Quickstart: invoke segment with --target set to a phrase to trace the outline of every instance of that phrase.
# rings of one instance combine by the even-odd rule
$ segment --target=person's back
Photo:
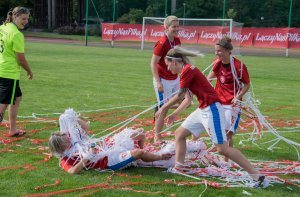
[[[24,53],[24,37],[23,35],[13,23],[8,23],[0,26],[0,77],[12,79],[19,79],[20,77],[20,72],[21,68],[17,61],[16,57],[15,56],[15,52]]]

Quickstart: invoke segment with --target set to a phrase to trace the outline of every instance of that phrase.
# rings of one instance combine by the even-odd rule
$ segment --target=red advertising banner
[[[289,41],[289,45],[288,48],[300,48],[300,28],[292,28],[289,30],[288,37]]]
[[[263,48],[287,48],[288,46],[288,33],[289,29],[287,28],[255,28],[254,30],[253,28],[254,34],[253,45],[254,47]]]
[[[164,26],[162,25],[145,25],[145,29],[144,30],[146,33],[144,39],[145,41],[150,42],[155,42],[159,40],[159,38],[161,38],[164,34]]]
[[[226,31],[222,31],[224,30],[222,26],[206,26],[208,27],[203,26],[199,26],[194,28],[198,31],[199,36],[198,41],[199,44],[207,44],[212,45],[214,44],[226,34]]]
[[[233,28],[231,37],[233,41],[233,45],[237,46],[241,46],[250,47],[253,45],[253,30],[250,28]]]
[[[300,48],[300,28],[245,28],[233,27],[231,36],[233,45],[236,46],[240,46],[266,48]],[[225,35],[229,35],[231,30],[227,27],[217,26],[185,26],[180,28],[178,35],[182,43],[195,44],[204,44],[213,45]],[[119,41],[142,41],[142,24],[122,24],[102,23],[102,40],[106,40],[110,41],[114,40]],[[164,27],[161,25],[145,25],[144,34],[144,41],[149,42],[155,42],[164,35]]]
[[[178,33],[178,37],[179,37],[182,43],[197,44],[198,42],[198,31],[194,28],[196,27],[190,26],[183,26],[185,27],[181,27]]]
[[[113,32],[114,24],[112,23],[103,23],[101,24],[102,32],[102,40],[112,41],[113,39]]]
[[[102,39],[104,40],[108,40],[113,41],[111,40],[120,41],[140,41],[142,37],[142,25],[138,24],[109,24],[103,23],[102,26]]]

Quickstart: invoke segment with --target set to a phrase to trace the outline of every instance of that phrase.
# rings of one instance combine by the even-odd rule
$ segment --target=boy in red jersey
[[[154,47],[153,53],[150,66],[153,76],[153,83],[158,104],[158,108],[162,106],[165,103],[171,98],[173,93],[179,90],[179,79],[177,74],[174,74],[169,71],[165,63],[164,59],[168,51],[172,48],[177,45],[181,45],[180,39],[177,36],[179,28],[179,19],[175,16],[168,16],[164,22],[165,31],[165,35],[157,41]],[[155,119],[154,142],[161,143],[161,136],[160,132],[162,131],[163,127],[163,120],[167,113],[166,110],[165,114],[161,114],[159,118]]]
[[[239,124],[241,109],[241,100],[245,93],[249,90],[250,86],[250,80],[246,65],[236,58],[232,57],[231,54],[233,48],[230,37],[225,36],[216,43],[215,48],[215,54],[218,59],[214,62],[212,70],[207,77],[210,82],[213,78],[217,79],[215,90],[225,111],[225,126],[227,138],[230,147],[233,147],[233,136],[236,132],[237,128]],[[225,157],[225,161],[229,161],[227,157]]]
[[[155,154],[147,152],[143,150],[145,134],[143,129],[126,129],[106,140],[100,138],[98,139],[89,137],[86,131],[88,130],[88,124],[84,121],[78,118],[78,116],[72,109],[68,109],[61,115],[59,120],[60,126],[60,132],[53,133],[49,139],[48,145],[51,152],[60,158],[60,166],[67,172],[71,174],[76,174],[85,169],[92,169],[101,170],[105,169],[116,170],[122,169],[130,164],[134,161],[140,159],[145,162],[151,162],[161,160],[167,160],[171,158],[172,154]],[[133,145],[135,140],[137,142],[137,146]]]
[[[179,107],[166,118],[166,122],[167,126],[171,125],[175,120],[177,115],[187,107],[192,98],[191,93],[197,97],[199,104],[197,109],[191,114],[187,118],[175,132],[176,146],[176,153],[175,157],[176,161],[175,166],[171,171],[176,172],[176,169],[180,169],[180,166],[184,165],[186,150],[186,137],[192,134],[196,137],[198,137],[202,130],[206,130],[210,136],[219,153],[229,158],[246,170],[255,182],[253,183],[252,187],[266,187],[268,183],[264,176],[260,175],[258,171],[254,169],[254,168],[244,155],[240,151],[228,146],[226,141],[225,126],[224,110],[220,103],[218,96],[214,89],[199,69],[191,64],[187,56],[199,56],[199,53],[192,52],[179,47],[175,47],[167,53],[165,60],[169,70],[175,74],[180,74],[180,92],[159,109],[155,116],[160,116],[160,114],[185,97]]]

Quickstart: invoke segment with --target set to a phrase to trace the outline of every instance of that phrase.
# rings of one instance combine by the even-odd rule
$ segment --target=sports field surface
[[[51,133],[59,129],[57,122],[59,116],[67,108],[71,108],[80,113],[85,120],[90,121],[90,129],[92,133],[98,133],[133,116],[155,104],[155,97],[152,82],[152,76],[149,65],[152,53],[150,49],[142,51],[134,48],[112,48],[96,46],[87,47],[73,44],[39,42],[35,40],[26,42],[26,56],[32,68],[34,77],[32,81],[28,81],[23,71],[20,83],[23,93],[23,99],[19,112],[18,125],[27,132],[24,137],[10,138],[4,136],[7,131],[7,112],[4,121],[0,127],[0,196],[49,196],[57,194],[65,196],[198,196],[205,190],[202,196],[249,196],[296,196],[300,195],[299,181],[295,185],[289,184],[275,184],[265,189],[235,188],[222,188],[218,189],[208,186],[206,190],[205,184],[192,184],[191,182],[201,183],[203,179],[213,182],[219,182],[219,178],[202,177],[198,180],[170,173],[166,173],[166,169],[152,168],[137,168],[131,167],[114,173],[106,172],[86,171],[77,175],[70,175],[59,168],[57,158],[50,155],[46,144]],[[300,106],[299,102],[300,92],[300,75],[299,58],[253,56],[239,56],[247,66],[250,74],[255,99],[262,103],[259,107],[261,112],[266,118],[279,132],[283,136],[300,144]],[[261,139],[254,143],[246,142],[239,144],[240,140],[249,138],[250,126],[242,134],[235,136],[235,144],[249,159],[257,161],[276,161],[297,162],[299,147],[293,147],[281,141],[271,150],[267,150],[271,143],[264,143],[276,138],[270,133],[265,132]],[[147,131],[151,133],[153,110],[140,116],[128,126],[142,127]],[[214,58],[213,54],[206,54],[205,58],[197,58],[193,59],[195,65],[202,70],[209,66]],[[300,180],[299,169],[297,174],[279,176],[283,178]],[[180,117],[183,118],[197,107],[196,102]],[[175,127],[169,133],[169,139],[173,138]],[[190,183],[185,185],[180,183]]]

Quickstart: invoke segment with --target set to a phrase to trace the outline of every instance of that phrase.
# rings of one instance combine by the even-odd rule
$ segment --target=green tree
[[[143,18],[144,14],[143,10],[139,9],[130,9],[129,13],[127,13],[123,15],[119,18],[118,18],[117,22],[122,23],[138,24],[142,23]]]
[[[160,0],[161,1],[157,0],[148,0],[147,5],[147,7],[145,11],[145,16],[152,17],[164,17],[164,10],[165,8],[164,1]]]
[[[227,12],[227,17],[230,19],[234,19],[237,15],[237,13],[234,9],[230,8]]]

